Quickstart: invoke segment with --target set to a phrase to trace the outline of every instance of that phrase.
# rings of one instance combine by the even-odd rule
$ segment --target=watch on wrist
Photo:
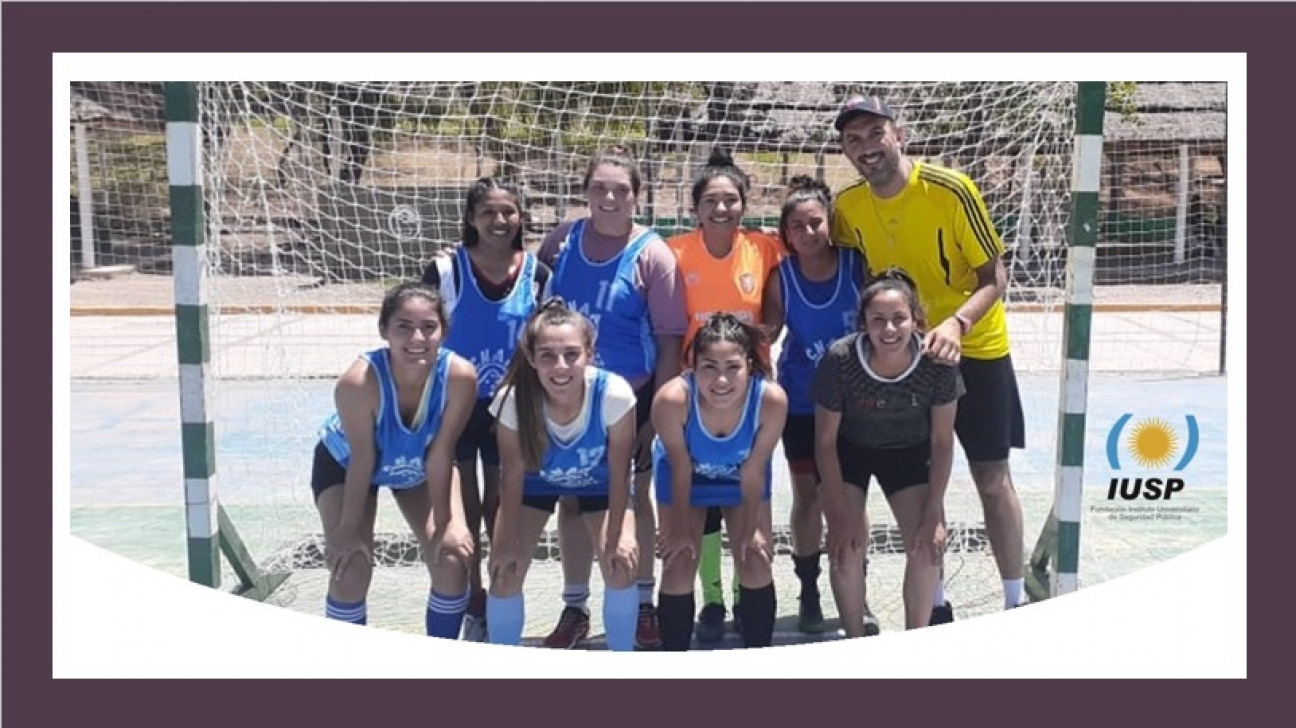
[[[964,315],[956,312],[952,317],[959,323],[962,335],[966,335],[972,327],[971,321]]]

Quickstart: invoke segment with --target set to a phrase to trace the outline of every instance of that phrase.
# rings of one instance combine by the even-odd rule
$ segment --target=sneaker
[[[724,605],[719,603],[705,604],[699,614],[695,630],[696,637],[700,643],[715,643],[723,639],[725,631],[725,623],[727,611]]]
[[[867,604],[864,606],[864,632],[865,636],[876,636],[880,634],[880,622],[871,611]]]
[[[816,596],[812,598],[803,597],[799,599],[798,628],[803,634],[822,634],[826,628],[819,598]]]
[[[484,643],[488,641],[488,633],[486,619],[484,615],[465,614],[461,634],[460,641]]]
[[[590,618],[588,614],[579,608],[569,606],[564,608],[557,625],[551,633],[544,639],[543,644],[546,648],[557,649],[574,649],[582,645],[588,637],[590,632]]]
[[[950,623],[954,621],[954,619],[951,602],[947,601],[942,606],[934,607],[933,606],[929,620],[929,626]]]
[[[658,621],[657,612],[652,604],[645,603],[640,605],[635,640],[636,649],[645,651],[654,650],[659,650],[662,646]],[[588,626],[588,617],[586,622]]]

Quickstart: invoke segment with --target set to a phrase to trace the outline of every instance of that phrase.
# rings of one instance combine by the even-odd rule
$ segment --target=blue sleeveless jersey
[[[590,262],[581,251],[581,240],[587,219],[581,219],[573,225],[556,259],[551,286],[553,293],[562,297],[571,308],[578,310],[591,320],[597,333],[594,364],[632,381],[654,373],[656,365],[656,342],[653,337],[646,298],[635,286],[635,265],[640,253],[652,241],[661,238],[649,229],[633,240],[616,256],[601,263]]]
[[[395,382],[392,376],[387,347],[366,352],[364,356],[374,371],[380,390],[380,401],[375,424],[376,467],[370,483],[397,489],[419,486],[426,480],[425,464],[426,452],[439,430],[445,409],[447,381],[451,352],[441,346],[429,375],[430,380],[419,408],[423,419],[412,430],[402,423]],[[338,414],[334,412],[321,427],[321,440],[331,455],[344,467],[349,463],[351,448],[345,437]]]
[[[524,475],[523,492],[525,496],[606,496],[609,491],[610,470],[607,448],[608,439],[603,414],[603,402],[607,387],[609,373],[603,370],[597,370],[587,394],[589,414],[584,430],[572,442],[562,443],[546,428],[548,440],[542,468],[538,471],[529,471]]]
[[[535,307],[534,284],[537,262],[534,255],[525,252],[523,266],[511,293],[503,301],[491,301],[482,294],[475,278],[467,250],[460,246],[455,252],[456,262],[462,282],[448,334],[443,346],[472,362],[476,369],[478,385],[477,399],[489,399],[493,396],[515,350],[521,331]]]
[[[739,505],[742,500],[740,480],[740,467],[750,457],[759,425],[761,400],[764,387],[763,377],[756,375],[751,376],[747,397],[739,424],[729,436],[718,439],[706,431],[700,417],[697,389],[692,373],[684,373],[688,388],[688,414],[685,427],[685,440],[692,462],[693,478],[690,489],[690,505],[698,507]],[[665,448],[658,436],[654,441],[654,476],[656,495],[659,503],[667,504],[671,503],[670,482],[670,467]],[[763,500],[769,500],[772,480],[772,466],[767,462]]]
[[[857,311],[862,287],[863,269],[861,256],[855,250],[838,249],[838,269],[835,279],[823,282],[812,282],[805,278],[792,257],[785,258],[778,266],[781,287],[786,334],[777,365],[779,383],[788,394],[789,415],[814,414],[814,403],[810,391],[818,363],[833,341],[855,331],[857,327]]]

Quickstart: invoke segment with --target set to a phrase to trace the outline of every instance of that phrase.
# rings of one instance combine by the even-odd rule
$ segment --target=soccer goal
[[[1084,424],[1085,387],[1091,372],[1155,376],[1216,374],[1222,370],[1225,238],[1223,84],[664,82],[582,83],[464,82],[274,83],[168,83],[166,135],[185,435],[186,495],[192,558],[208,565],[190,573],[210,576],[222,540],[243,545],[225,551],[248,563],[238,576],[279,594],[323,571],[319,530],[307,483],[315,431],[332,406],[331,382],[360,351],[377,345],[377,304],[385,287],[419,275],[431,256],[459,240],[462,197],[473,180],[484,175],[511,177],[526,194],[527,242],[536,246],[546,229],[584,212],[581,182],[590,155],[611,143],[629,143],[643,166],[638,218],[667,236],[691,228],[691,180],[715,145],[725,146],[754,181],[746,223],[773,228],[789,178],[808,173],[839,189],[855,179],[830,124],[838,106],[852,91],[882,94],[899,113],[909,155],[967,172],[980,189],[1007,250],[1009,326],[1015,364],[1027,390],[1027,438],[1031,456],[1012,462],[1027,514],[1026,550],[1035,566],[1036,598],[1077,587],[1078,514],[1068,511],[1059,530],[1055,494],[1079,488],[1084,450],[1058,455]],[[959,453],[950,490],[947,589],[960,612],[997,610],[1000,586],[978,499]],[[886,624],[902,624],[899,534],[881,498],[874,497],[870,602]],[[394,507],[380,508],[380,575],[418,566],[416,552]],[[781,552],[786,551],[790,488],[781,454],[776,452],[775,517]],[[1069,543],[1059,568],[1056,542]],[[280,586],[266,575],[295,574]],[[551,533],[545,554],[558,556]]]

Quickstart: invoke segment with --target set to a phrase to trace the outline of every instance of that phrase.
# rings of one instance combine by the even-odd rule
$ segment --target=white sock
[[[642,605],[646,604],[650,606],[653,602],[653,598],[655,587],[655,577],[644,579],[637,579],[636,584],[639,595],[639,603]]]
[[[1007,579],[1002,581],[1005,600],[1005,609],[1010,609],[1019,605],[1024,602],[1024,578],[1018,578],[1016,579]]]
[[[590,592],[588,584],[568,584],[564,586],[562,597],[565,606],[574,607],[588,614],[587,602]]]
[[[935,590],[933,594],[933,606],[938,608],[945,606],[946,600],[944,590],[943,580],[938,577],[936,584]]]

